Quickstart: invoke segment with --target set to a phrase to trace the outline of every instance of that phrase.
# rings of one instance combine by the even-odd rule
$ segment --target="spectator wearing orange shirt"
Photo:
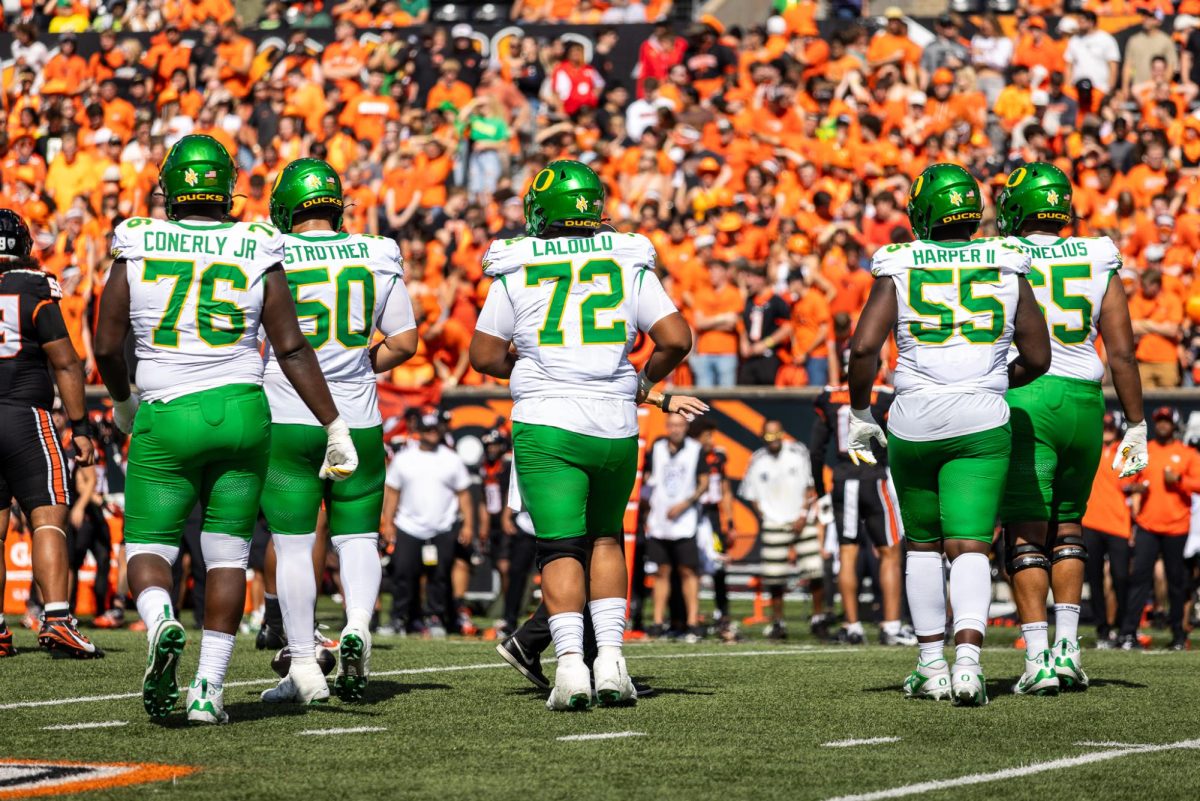
[[[59,52],[50,58],[43,68],[43,81],[61,80],[68,86],[68,95],[78,95],[87,91],[91,84],[90,71],[87,63],[77,52],[77,41],[74,33],[65,33],[60,37]]]
[[[253,65],[255,49],[250,39],[241,35],[236,21],[231,19],[222,25],[214,63],[218,78],[229,92],[236,98],[241,98],[249,94],[251,85],[250,72]]]
[[[335,41],[326,46],[321,56],[321,66],[326,78],[333,81],[341,89],[343,98],[349,100],[361,90],[361,73],[366,67],[369,53],[364,45],[357,39],[355,26],[347,21],[340,21],[335,28]]]
[[[1133,544],[1133,562],[1129,600],[1121,626],[1121,648],[1132,651],[1144,606],[1153,594],[1155,566],[1161,555],[1168,590],[1169,610],[1168,620],[1172,633],[1171,650],[1183,650],[1188,645],[1183,623],[1187,579],[1185,570],[1184,547],[1188,538],[1191,519],[1191,493],[1200,492],[1200,453],[1177,439],[1176,412],[1168,407],[1160,407],[1153,412],[1154,436],[1148,445],[1149,465],[1139,476],[1141,480],[1136,486],[1141,498]]]
[[[151,45],[142,58],[142,64],[155,73],[158,89],[164,87],[177,69],[188,70],[191,60],[191,48],[183,43],[181,31],[176,23],[168,22],[164,32],[164,38]],[[105,63],[112,63],[112,59],[108,59]],[[110,73],[109,78],[114,77]]]
[[[442,64],[438,82],[430,89],[426,103],[426,110],[432,110],[440,108],[444,103],[448,103],[457,111],[462,109],[471,101],[473,94],[471,87],[459,79],[461,72],[461,66],[457,60],[449,59]]]
[[[1136,205],[1140,208],[1146,208],[1154,197],[1168,188],[1168,180],[1165,148],[1161,142],[1155,141],[1146,146],[1141,163],[1130,169],[1126,177],[1126,187],[1133,195]]]
[[[99,34],[98,50],[89,57],[89,72],[91,80],[96,83],[114,76],[117,69],[125,65],[126,61],[124,52],[116,46],[117,40],[115,32],[107,29]]]
[[[399,108],[395,100],[381,93],[385,75],[378,71],[371,71],[368,75],[366,88],[344,107],[338,122],[352,130],[357,140],[378,144],[382,138],[387,120],[400,120]]]
[[[127,141],[132,137],[136,114],[133,104],[118,95],[118,88],[114,79],[107,79],[100,85],[100,102],[103,108],[104,120],[104,125],[117,135],[122,142]]]
[[[1127,489],[1137,478],[1121,480],[1111,466],[1121,442],[1114,415],[1106,413],[1103,424],[1103,448],[1082,523],[1085,546],[1088,554],[1086,573],[1091,595],[1092,614],[1095,621],[1098,644],[1110,644],[1110,638],[1121,625],[1126,611],[1131,552],[1132,522]],[[1107,561],[1116,613],[1110,616],[1105,588],[1105,565]]]
[[[1029,68],[1021,65],[1014,65],[1010,71],[1009,84],[1000,93],[993,109],[1005,131],[1012,133],[1019,123],[1034,114],[1035,107],[1032,101]]]
[[[901,10],[895,6],[885,10],[886,28],[878,33],[872,38],[866,54],[868,68],[873,71],[887,65],[894,65],[901,70],[905,82],[911,86],[917,86],[917,66],[922,54],[921,48],[909,38],[907,23]]]
[[[1180,384],[1180,375],[1177,348],[1182,335],[1183,309],[1182,300],[1173,293],[1164,291],[1161,272],[1148,268],[1141,276],[1139,292],[1130,298],[1129,305],[1134,334],[1139,338],[1136,353],[1143,387],[1173,388]]]
[[[791,321],[793,330],[792,337],[792,364],[806,371],[808,386],[824,387],[829,381],[828,346],[832,316],[829,303],[828,285],[813,264],[806,269],[797,265],[789,274],[788,281],[793,300]],[[793,248],[789,241],[789,252]]]
[[[721,261],[712,261],[708,269],[709,282],[695,289],[692,307],[694,313],[693,324],[697,332],[695,350],[690,362],[696,387],[723,387],[736,385],[738,361],[738,324],[744,305],[743,296],[729,280],[728,264]]]

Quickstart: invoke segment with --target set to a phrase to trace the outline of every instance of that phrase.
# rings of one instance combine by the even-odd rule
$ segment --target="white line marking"
[[[796,647],[750,651],[690,652],[666,654],[637,653],[633,658],[635,662],[654,659],[681,659],[727,657],[796,656],[815,654],[843,654],[866,651],[850,647],[834,648]],[[21,701],[0,704],[0,710],[34,708],[81,703],[122,700],[141,697],[141,692],[132,692],[43,700]],[[400,669],[371,673],[376,677],[383,677],[512,668],[505,661],[478,664]],[[277,677],[262,679],[254,679],[228,682],[223,686],[227,688],[269,685],[279,682]],[[548,658],[545,662],[554,662]]]
[[[1200,738],[1170,743],[1140,747],[1118,748],[1044,762],[1038,762],[988,773],[972,774],[954,778],[921,782],[863,794],[840,796],[825,801],[878,801],[915,795],[1014,778],[1023,778],[1033,774],[1058,770],[1111,760],[1128,755],[1184,749],[1200,749]]]
[[[621,732],[590,734],[570,735],[557,737],[556,740],[562,742],[589,741],[629,737],[646,736],[644,732],[627,731]]]
[[[360,727],[324,729],[302,730],[296,734],[303,736],[338,735],[347,734],[366,733],[387,731],[386,727],[363,726]]]
[[[1109,741],[1080,741],[1073,744],[1080,747],[1140,749],[1151,747],[1151,744],[1147,744],[1125,743]]]
[[[50,731],[55,731],[78,730],[103,728],[118,727],[128,725],[128,721],[112,720],[114,721],[93,722],[89,722],[70,724],[59,724],[42,727],[43,730]]]
[[[850,739],[823,743],[821,747],[838,748],[851,747],[865,745],[870,745],[892,743],[900,741],[902,738],[895,736],[886,736],[882,737],[877,737],[861,739]]]

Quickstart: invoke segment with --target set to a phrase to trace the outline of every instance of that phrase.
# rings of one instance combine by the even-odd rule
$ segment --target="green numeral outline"
[[[319,300],[300,300],[300,289],[305,286],[326,284],[330,281],[328,268],[311,268],[302,270],[288,271],[286,275],[295,305],[298,319],[312,318],[315,323],[315,331],[304,335],[315,351],[327,343],[330,337],[331,327],[330,323],[331,311],[327,304]]]
[[[949,285],[954,283],[955,278],[954,271],[950,269],[930,269],[911,273],[908,302],[913,311],[923,317],[936,317],[940,322],[932,328],[920,321],[909,322],[909,333],[922,344],[944,344],[954,333],[954,311],[944,304],[930,302],[924,298],[924,287],[928,285]]]
[[[234,302],[217,296],[217,282],[229,284],[229,288],[236,291],[246,291],[249,282],[246,274],[237,264],[215,263],[206,268],[201,276],[197,312],[197,330],[199,338],[211,347],[217,348],[234,345],[245,336],[245,311]],[[224,318],[228,321],[228,327],[216,327],[213,317]]]
[[[343,266],[336,278],[336,301],[337,305],[336,326],[336,337],[342,345],[348,348],[364,348],[370,344],[373,327],[373,313],[375,305],[375,289],[374,276],[366,266],[362,265]],[[351,284],[362,284],[363,308],[363,330],[355,330],[351,327],[350,308],[352,297]]]
[[[542,327],[538,330],[538,344],[543,347],[564,345],[564,333],[562,329],[562,319],[572,280],[572,262],[566,261],[531,265],[526,266],[526,287],[540,286],[547,281],[555,281],[553,292]]]
[[[179,334],[177,328],[194,275],[195,265],[194,261],[150,259],[144,262],[142,283],[156,283],[160,277],[168,277],[174,279],[167,304],[159,323],[152,331],[152,342],[156,347],[171,348],[179,348]]]
[[[581,306],[582,324],[582,344],[623,344],[627,338],[626,320],[614,320],[611,325],[604,328],[597,328],[595,320],[597,312],[619,308],[624,299],[623,275],[621,265],[610,259],[593,259],[582,265],[579,275],[579,282],[589,282],[599,275],[606,275],[609,280],[610,292],[602,294],[598,292],[588,296]]]
[[[1003,332],[1005,320],[1005,311],[1003,303],[994,296],[975,297],[974,288],[977,283],[997,284],[1000,279],[1000,270],[995,268],[960,269],[958,276],[961,306],[972,314],[987,313],[991,315],[990,325],[986,328],[980,328],[973,322],[965,322],[961,328],[963,336],[969,341],[975,344],[991,344],[997,341]]]

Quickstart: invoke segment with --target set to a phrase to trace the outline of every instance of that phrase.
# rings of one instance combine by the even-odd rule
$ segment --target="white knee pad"
[[[202,554],[205,562],[206,570],[222,568],[234,568],[243,570],[247,568],[251,544],[250,540],[224,533],[202,532],[201,537]]]
[[[161,544],[143,544],[127,542],[125,546],[127,560],[131,560],[135,557],[144,554],[157,556],[173,566],[177,559],[180,551],[179,547]]]

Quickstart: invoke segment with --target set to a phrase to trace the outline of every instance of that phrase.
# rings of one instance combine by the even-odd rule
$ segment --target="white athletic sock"
[[[1048,639],[1048,623],[1044,621],[1021,625],[1021,631],[1026,644],[1026,653],[1025,657],[1027,661],[1036,661],[1049,646]]]
[[[968,644],[957,644],[955,665],[968,664],[972,664],[976,666],[980,665],[981,646]]]
[[[232,656],[235,640],[235,635],[204,629],[202,636],[200,653],[196,679],[206,679],[209,684],[218,688],[223,686],[228,666]]]
[[[945,643],[944,636],[935,641],[931,642],[919,642],[919,660],[920,664],[929,664],[945,660],[944,651]]]
[[[363,619],[361,613],[365,613],[365,621],[360,627],[366,628],[374,611],[381,583],[382,571],[377,542],[378,535],[374,532],[364,535],[346,535],[333,537],[332,541],[339,558],[341,579],[348,622]]]
[[[299,535],[272,534],[277,556],[276,577],[276,588],[283,618],[289,653],[294,664],[315,661],[315,645],[312,632],[315,628],[314,609],[317,598],[317,590],[312,564],[312,554],[316,539],[316,533]]]
[[[892,620],[890,621],[886,620],[881,623],[883,633],[891,635],[895,635],[899,634],[901,627],[901,622],[898,620]]]
[[[550,616],[549,625],[557,656],[561,661],[565,655],[577,654],[583,657],[584,624],[583,614],[578,612],[565,612]]]
[[[950,601],[954,616],[954,629],[955,633],[968,629],[984,633],[990,604],[991,584],[990,564],[986,555],[981,553],[965,553],[953,560],[950,569],[949,587]]]
[[[1078,625],[1081,607],[1074,604],[1063,604],[1055,603],[1054,607],[1055,619],[1055,635],[1056,641],[1065,639],[1074,644],[1078,636]]]
[[[906,589],[915,631],[918,636],[928,636],[944,633],[946,624],[945,580],[943,566],[943,558],[940,553],[924,551],[912,551],[907,554],[906,569]]]
[[[168,591],[160,587],[154,586],[141,591],[136,600],[136,605],[140,617],[146,626],[147,636],[152,635],[159,622],[165,618],[174,618],[172,601]]]
[[[61,615],[65,614],[69,611],[70,605],[66,600],[59,602],[49,602],[44,604],[43,610],[47,617],[52,617],[56,615]]]
[[[861,620],[846,624],[847,633],[863,635],[864,633],[864,629]]]
[[[4,615],[2,611],[0,611],[0,628],[3,628],[5,624],[5,619]]]
[[[588,607],[594,630],[599,655],[620,657],[623,644],[623,637],[625,625],[626,601],[624,597],[601,598],[590,602]]]

